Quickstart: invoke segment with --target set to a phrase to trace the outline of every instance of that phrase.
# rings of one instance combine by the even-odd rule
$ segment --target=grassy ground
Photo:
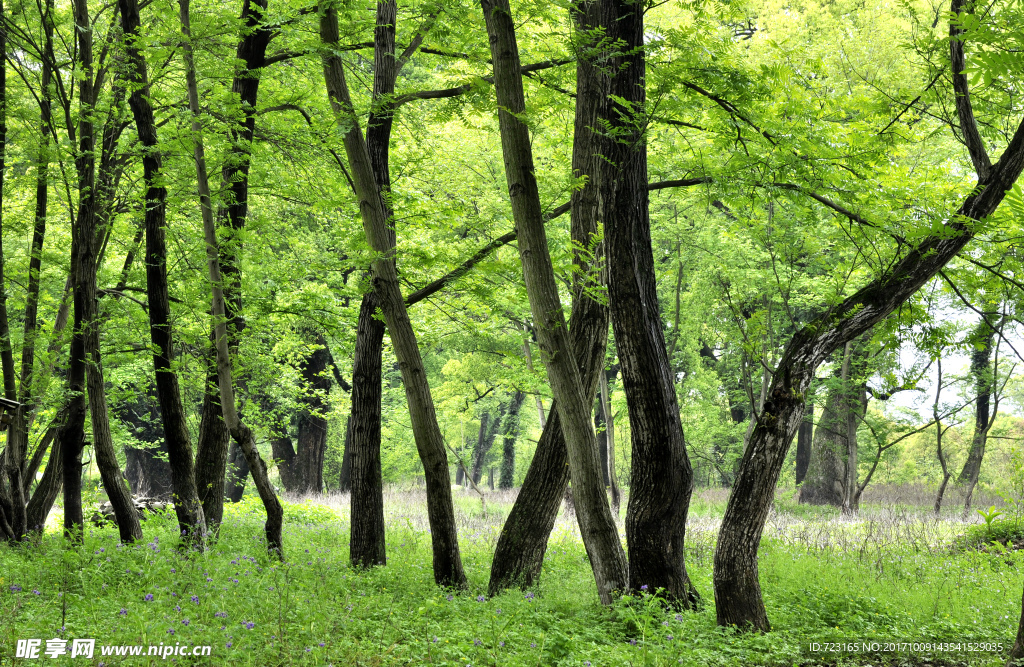
[[[119,547],[113,528],[89,529],[83,547],[68,551],[55,530],[20,548],[0,547],[0,665],[39,663],[14,658],[16,639],[63,639],[94,638],[99,645],[211,645],[210,657],[167,657],[181,665],[588,665],[1001,664],[1013,640],[1020,611],[1023,559],[1018,552],[965,548],[955,540],[969,528],[959,520],[934,520],[929,513],[891,503],[865,506],[855,522],[831,512],[798,507],[782,492],[761,547],[760,576],[773,631],[761,636],[716,628],[711,580],[713,543],[726,494],[708,491],[695,498],[688,534],[688,568],[707,604],[699,613],[664,610],[654,598],[625,599],[606,609],[599,605],[586,557],[571,517],[561,517],[551,540],[540,585],[531,591],[512,591],[491,599],[485,597],[491,553],[511,496],[457,493],[462,554],[471,589],[459,595],[433,586],[430,547],[420,491],[388,492],[388,567],[356,572],[347,566],[347,497],[331,497],[321,504],[288,505],[285,565],[268,560],[261,542],[262,512],[255,498],[233,507],[210,553],[183,558],[176,550],[176,526],[171,515],[153,517],[144,524],[146,544]],[[159,664],[160,657],[101,657],[99,647],[93,660],[41,657],[43,664]],[[854,651],[826,651],[831,643],[857,644]],[[892,653],[894,642],[912,644]]]

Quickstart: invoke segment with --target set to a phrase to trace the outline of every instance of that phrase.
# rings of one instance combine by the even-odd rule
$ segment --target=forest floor
[[[463,560],[471,588],[460,594],[434,586],[422,490],[387,490],[388,566],[361,572],[348,567],[348,497],[336,495],[286,504],[285,564],[275,564],[262,548],[262,508],[254,497],[228,508],[219,539],[207,554],[184,557],[175,549],[178,539],[173,513],[152,516],[144,523],[145,543],[119,547],[115,528],[90,528],[81,548],[67,550],[55,528],[30,545],[0,548],[0,664],[159,664],[167,659],[180,665],[568,665],[1001,665],[1014,639],[1021,602],[1023,552],[965,547],[962,536],[979,522],[940,517],[899,494],[864,504],[857,519],[845,519],[832,510],[796,505],[792,491],[781,491],[760,550],[760,578],[773,631],[762,635],[738,633],[716,627],[711,576],[714,539],[728,492],[713,489],[695,494],[687,535],[688,569],[706,604],[700,612],[664,610],[654,597],[625,598],[608,607],[601,607],[573,517],[563,513],[553,532],[538,587],[485,597],[493,547],[514,496],[504,492],[455,491]],[[38,660],[16,659],[18,640],[40,639]],[[70,657],[75,639],[95,639],[94,658]],[[66,640],[67,653],[50,659],[45,652],[48,639]],[[179,655],[185,645],[211,647],[207,657]],[[162,658],[147,655],[150,646],[163,653],[176,652]]]

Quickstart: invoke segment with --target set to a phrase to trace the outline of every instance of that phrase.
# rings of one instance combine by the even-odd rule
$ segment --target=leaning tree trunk
[[[4,397],[10,400],[17,400],[15,371],[12,346],[10,336],[7,308],[7,293],[4,275],[3,234],[3,214],[2,210],[4,177],[5,173],[7,132],[6,59],[0,59],[0,370],[2,374]],[[0,30],[0,53],[7,54],[6,30]],[[3,2],[0,0],[0,23],[6,22],[7,17]]]
[[[528,128],[519,116],[526,111],[516,35],[508,0],[481,0],[490,43],[505,169],[525,283],[544,363],[558,410],[566,445],[577,518],[602,603],[609,604],[615,591],[621,591],[626,584],[626,561],[602,483],[595,434],[590,421],[590,406],[594,398],[582,378],[568,333],[548,248]]]
[[[991,403],[994,379],[991,360],[995,331],[984,317],[974,331],[974,349],[972,353],[970,371],[975,381],[976,400],[975,423],[974,431],[968,456],[957,479],[957,483],[965,488],[965,513],[970,510],[974,488],[977,484],[984,455],[991,422]],[[994,316],[996,313],[988,313],[987,316]]]
[[[516,501],[502,529],[493,557],[489,587],[490,596],[512,586],[530,587],[536,583],[541,571],[548,538],[559,512],[569,479],[566,445],[556,404],[552,405],[549,419],[543,422],[542,433]],[[589,177],[583,188],[573,192],[570,204],[571,218],[571,237],[574,247],[590,248],[597,230],[597,217],[601,188],[608,185],[599,179],[602,162],[595,145],[598,105],[608,97],[597,69],[585,58],[577,62],[577,100],[573,157],[573,171]],[[591,399],[596,394],[599,374],[605,358],[609,318],[607,306],[592,298],[580,280],[574,286],[569,329],[576,361]],[[603,244],[598,244],[593,253],[594,266],[590,264],[591,258],[575,252],[576,276],[589,276],[597,267],[603,256]],[[592,26],[593,21],[583,14],[578,20]],[[525,362],[530,363],[528,339],[524,343],[527,354]],[[597,276],[603,285],[603,276]]]
[[[219,395],[224,421],[234,441],[238,443],[249,464],[252,475],[266,512],[265,533],[268,552],[284,559],[282,534],[283,508],[269,480],[266,466],[257,449],[251,430],[241,421],[236,409],[232,369],[228,341],[226,307],[223,291],[223,279],[220,269],[220,253],[213,213],[199,116],[200,108],[190,29],[189,0],[179,0],[181,26],[184,37],[184,54],[190,111],[192,115],[192,130],[194,137],[194,157],[206,248],[208,275],[211,286],[211,305],[216,352]],[[202,517],[202,509],[196,498],[200,520]],[[151,296],[151,320],[153,300]],[[167,422],[165,410],[165,430]]]
[[[502,460],[498,485],[500,489],[510,489],[514,487],[515,465],[515,446],[519,430],[519,417],[521,408],[525,398],[525,394],[517,390],[511,398],[508,411],[503,423],[503,439]]]
[[[1024,123],[1020,124],[997,164],[980,169],[978,183],[957,210],[939,236],[928,236],[902,254],[902,259],[864,287],[799,330],[788,343],[777,367],[760,420],[752,433],[751,444],[744,453],[739,474],[730,496],[720,531],[714,559],[714,586],[718,625],[766,631],[770,629],[758,579],[757,552],[786,453],[803,416],[804,400],[818,366],[832,353],[865,332],[907,300],[975,237],[973,221],[983,220],[995,211],[1024,169]],[[951,39],[952,59],[961,63],[954,76],[965,91],[957,95],[956,103],[962,124],[977,133],[963,71],[963,44],[958,39]],[[972,157],[985,150],[972,140]],[[954,12],[960,9],[960,0],[953,0]]]
[[[631,425],[632,461],[629,498],[625,523],[629,557],[629,588],[634,591],[649,589],[688,609],[699,605],[701,599],[686,572],[684,554],[685,527],[693,485],[692,468],[687,454],[672,372],[662,329],[650,231],[646,144],[641,118],[645,107],[644,4],[630,0],[600,0],[604,38],[620,42],[624,54],[613,58],[609,67],[611,103],[605,107],[610,136],[603,141],[605,157],[611,161],[612,194],[604,208],[610,311]]]
[[[335,50],[338,43],[338,21],[335,6],[328,1],[321,4],[320,36],[326,48],[323,58],[324,74],[330,100],[339,125],[344,128],[344,144],[359,203],[366,238],[378,256],[373,263],[374,285],[401,370],[416,444],[424,469],[427,486],[428,517],[431,525],[435,582],[440,585],[465,588],[467,584],[460,556],[445,446],[438,424],[423,362],[400,288],[394,257],[395,248],[394,235],[388,232],[392,222],[386,211],[367,145],[359,128],[345,78],[343,63]]]

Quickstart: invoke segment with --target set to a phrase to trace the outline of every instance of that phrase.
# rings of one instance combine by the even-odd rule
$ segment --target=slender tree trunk
[[[812,440],[814,425],[813,421],[814,409],[814,404],[807,404],[805,415],[797,433],[797,443],[795,479],[795,483],[799,485],[804,482],[810,462],[812,454]]]
[[[991,361],[995,332],[983,318],[974,331],[973,341],[975,346],[971,356],[971,374],[975,381],[976,407],[974,432],[967,458],[957,479],[957,484],[965,487],[965,513],[970,510],[974,489],[977,484],[987,441],[987,436],[992,422],[991,403],[994,380]],[[987,316],[995,316],[997,313],[987,313]]]
[[[531,587],[540,575],[548,538],[561,507],[569,479],[568,454],[556,404],[553,404],[518,496],[499,536],[492,563],[489,591],[492,596],[511,586]],[[607,185],[599,176],[603,163],[595,144],[599,106],[607,99],[606,83],[590,59],[582,58],[577,61],[577,99],[573,153],[573,169],[576,175],[589,177],[584,187],[573,192],[570,204],[571,216],[571,239],[575,247],[590,248],[597,232],[597,218],[601,192]],[[604,284],[604,273],[598,270],[603,259],[603,244],[597,244],[592,254],[574,253],[576,268],[569,328],[576,363],[586,383],[588,404],[593,401],[606,352],[609,319],[607,306],[593,299],[584,287],[583,276],[591,280],[596,270],[599,283]],[[593,4],[588,4],[572,18],[585,26],[594,26],[596,19],[590,14]]]
[[[268,4],[267,0],[243,0],[241,15],[244,26],[236,51],[236,62],[241,63],[233,78],[232,94],[237,95],[244,118],[242,122],[230,130],[231,149],[222,169],[222,180],[227,202],[218,217],[231,233],[231,238],[221,246],[221,271],[224,279],[225,315],[228,320],[229,351],[233,354],[237,352],[238,338],[246,324],[241,312],[241,293],[239,259],[240,242],[237,236],[244,227],[248,210],[248,178],[251,159],[251,144],[255,130],[258,94],[267,48],[276,28],[263,20]],[[196,479],[207,522],[211,526],[217,526],[222,521],[224,497],[240,501],[248,471],[248,464],[224,423],[217,385],[216,362],[211,360],[203,406],[203,415],[197,448]],[[228,459],[238,462],[226,481]]]
[[[577,517],[602,603],[610,604],[615,591],[622,591],[626,583],[626,561],[601,479],[595,434],[590,421],[590,406],[594,398],[585,387],[570,341],[549,254],[528,129],[518,117],[525,109],[521,70],[514,25],[507,0],[481,0],[490,43],[505,168],[526,287],[544,361],[565,437]]]
[[[512,397],[503,425],[503,445],[502,460],[498,485],[500,489],[510,489],[514,487],[515,467],[515,446],[519,430],[519,418],[521,407],[525,399],[525,394],[517,390]]]
[[[26,507],[27,522],[31,533],[41,534],[47,518],[62,487],[63,459],[59,450],[59,443],[56,437],[57,423],[67,418],[67,407],[60,411],[55,420],[55,424],[50,426],[44,439],[50,442],[49,448],[50,452],[44,472]]]
[[[5,173],[7,132],[6,59],[0,59],[0,370],[2,374],[4,397],[10,400],[17,400],[15,371],[12,346],[10,336],[7,308],[7,298],[6,281],[4,273],[5,263],[3,251],[3,214],[2,210],[4,177]],[[0,53],[7,54],[6,30],[0,30]],[[7,22],[7,15],[2,0],[0,0],[0,23]]]
[[[259,454],[250,429],[241,421],[236,410],[232,369],[228,343],[227,320],[216,227],[214,220],[199,117],[200,108],[190,33],[189,0],[179,0],[181,26],[184,37],[184,48],[189,104],[192,115],[192,130],[194,137],[194,152],[207,258],[208,276],[211,286],[212,314],[216,346],[219,395],[224,422],[245,456],[267,514],[265,532],[268,551],[283,559],[283,542],[282,537],[283,509],[268,478],[266,465]],[[202,509],[197,497],[195,504],[202,520]],[[191,466],[191,454],[189,450],[189,463]],[[151,296],[151,319],[153,298]],[[165,410],[165,431],[167,423]]]
[[[201,548],[205,548],[206,523],[196,486],[192,447],[180,395],[177,376],[172,367],[173,351],[166,261],[167,257],[165,237],[167,191],[163,184],[162,163],[150,93],[145,59],[134,40],[141,34],[138,0],[119,0],[121,23],[127,42],[125,49],[128,63],[131,94],[129,101],[140,142],[146,150],[143,156],[144,181],[146,185],[146,269],[149,318],[157,392],[168,450],[175,493],[174,504],[179,526],[186,540]]]
[[[334,51],[338,42],[338,23],[335,7],[325,2],[321,7],[320,35],[327,50],[323,58],[325,79],[331,103],[340,125],[345,128],[344,144],[354,182],[367,241],[379,256],[373,263],[374,285],[401,370],[415,438],[427,481],[427,500],[433,548],[435,582],[440,585],[465,588],[466,582],[459,550],[446,454],[422,360],[400,288],[394,258],[395,247],[393,235],[388,230],[392,222],[386,212],[367,146],[354,113],[340,57]]]
[[[507,405],[500,405],[497,414],[492,418],[489,412],[485,412],[481,420],[477,443],[473,451],[472,474],[473,483],[477,485],[481,483],[485,458],[493,446],[498,429],[508,407]]]

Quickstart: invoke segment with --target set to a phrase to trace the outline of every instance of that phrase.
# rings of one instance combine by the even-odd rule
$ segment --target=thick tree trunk
[[[206,524],[196,485],[193,453],[176,374],[172,367],[173,351],[166,261],[167,257],[165,237],[167,191],[163,184],[162,163],[153,109],[151,104],[146,62],[134,39],[141,34],[138,0],[119,0],[121,23],[125,36],[131,94],[129,100],[140,142],[146,149],[142,157],[146,192],[146,268],[148,308],[157,392],[168,450],[174,489],[174,505],[180,529],[185,539],[199,548],[205,548]]]
[[[367,567],[386,564],[386,552],[382,478],[380,454],[382,382],[382,345],[385,328],[384,324],[372,316],[377,308],[375,294],[371,292],[363,296],[358,318],[352,384],[352,409],[347,428],[345,455],[349,458],[351,489],[351,518],[350,561],[353,567]]]
[[[960,205],[941,236],[929,236],[904,253],[901,260],[880,276],[797,332],[787,345],[779,363],[758,425],[744,454],[738,478],[730,496],[717,543],[714,562],[714,585],[718,624],[766,631],[770,628],[758,581],[757,551],[788,447],[803,417],[804,398],[818,366],[837,349],[861,335],[903,303],[967,245],[975,235],[971,227],[960,220],[978,221],[995,211],[1024,169],[1024,123],[1020,124],[1002,156]],[[970,104],[964,97],[958,97],[958,105]]]
[[[594,397],[593,390],[584,383],[565,321],[549,254],[528,129],[518,115],[525,111],[520,59],[508,0],[481,0],[490,43],[505,168],[524,277],[540,347],[564,434],[578,522],[602,603],[609,604],[615,592],[626,586],[626,561],[602,483],[595,434],[590,421],[590,410]]]
[[[224,422],[217,383],[216,366],[215,359],[211,359],[205,381],[196,456],[195,472],[197,492],[201,502],[209,531],[216,531],[222,520],[225,495],[227,462],[230,445],[230,435]],[[248,473],[247,466],[240,482],[244,487],[245,477]]]
[[[388,231],[392,221],[387,214],[367,146],[354,113],[341,59],[334,50],[339,42],[337,14],[333,6],[325,2],[321,7],[320,35],[327,50],[323,57],[325,79],[331,103],[339,123],[345,128],[344,143],[359,203],[365,234],[370,245],[379,256],[373,263],[374,285],[401,370],[416,444],[425,471],[428,510],[433,548],[435,582],[440,585],[465,588],[466,580],[460,556],[444,441],[439,428],[421,356],[401,292],[394,260],[394,235]]]
[[[7,130],[6,59],[0,59],[0,370],[2,374],[4,397],[10,400],[17,400],[15,370],[7,309],[7,293],[4,272],[5,263],[3,251],[3,214],[2,210],[4,178],[5,174]],[[0,30],[0,53],[7,54],[6,30]],[[0,23],[6,22],[7,17],[3,2],[0,0]]]
[[[795,483],[799,485],[804,482],[807,474],[813,450],[812,446],[814,406],[813,404],[807,404],[806,411],[798,431],[795,472]]]
[[[646,145],[642,118],[645,102],[644,14],[647,5],[631,0],[600,0],[605,7],[601,14],[604,37],[622,44],[622,53],[608,63],[612,103],[605,107],[610,136],[602,142],[613,184],[612,193],[604,208],[610,311],[631,425],[632,462],[629,498],[625,523],[629,557],[629,589],[661,591],[668,600],[688,609],[700,604],[700,597],[689,579],[684,560],[685,529],[693,483],[675,390],[675,379],[668,359],[659,308],[650,231]]]
[[[227,466],[227,473],[225,485],[224,496],[229,502],[236,503],[240,502],[243,497],[246,480],[250,473],[249,463],[237,441],[232,441],[230,445]]]
[[[500,489],[510,489],[514,487],[515,467],[515,446],[519,431],[519,421],[520,411],[525,398],[525,394],[517,390],[512,397],[509,406],[503,425],[503,441],[502,460],[498,485]]]
[[[296,457],[292,467],[296,477],[297,492],[302,493],[323,493],[323,467],[327,438],[327,421],[325,413],[328,407],[326,397],[330,389],[331,381],[327,371],[330,355],[324,335],[315,332],[313,344],[317,347],[300,363],[300,372],[304,386],[304,392],[298,401],[302,408],[298,416],[297,444]]]
[[[975,381],[976,406],[974,431],[967,458],[957,479],[957,483],[965,488],[965,512],[969,512],[972,501],[973,491],[978,482],[991,422],[991,403],[993,387],[993,372],[991,361],[995,332],[984,318],[975,329],[973,337],[974,348],[972,352],[970,372]],[[991,318],[996,313],[987,313]]]
[[[298,479],[295,471],[296,453],[291,438],[283,431],[271,435],[271,456],[278,470],[282,485],[285,491],[291,493],[298,493]]]

